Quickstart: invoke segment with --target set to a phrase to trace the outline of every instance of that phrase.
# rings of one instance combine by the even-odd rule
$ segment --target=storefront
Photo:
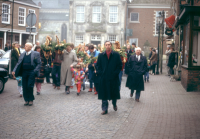
[[[181,82],[186,91],[200,91],[200,6],[185,6],[177,19],[175,23],[175,27],[180,29],[179,30],[179,36],[180,50],[182,51],[181,62],[182,66],[181,67],[182,72],[181,73]]]

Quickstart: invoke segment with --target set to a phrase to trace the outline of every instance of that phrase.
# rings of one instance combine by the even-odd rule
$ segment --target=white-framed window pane
[[[85,7],[83,6],[77,6],[76,9],[76,22],[84,22],[85,18],[84,19],[85,13]]]
[[[33,10],[29,9],[29,15],[31,13],[35,13],[35,10]]]
[[[101,22],[101,6],[93,6],[93,13],[92,20],[94,23],[98,23]]]
[[[130,16],[131,20],[132,21],[134,22],[139,21],[139,13],[131,13],[131,18]]]
[[[18,23],[20,25],[25,25],[25,11],[26,13],[25,8],[19,8],[19,16],[18,20],[19,18]]]
[[[101,35],[91,35],[91,40],[96,41],[101,41]]]
[[[10,19],[9,21],[10,15],[10,11],[9,7],[10,9],[10,5],[2,3],[2,23],[9,23]]]
[[[132,43],[135,43],[137,47],[138,45],[138,38],[131,38],[130,37],[129,42],[132,46]]]
[[[75,39],[75,43],[77,47],[79,44],[83,44],[83,35],[76,35]]]
[[[112,23],[117,23],[118,21],[118,7],[116,6],[110,6],[109,11],[109,22]]]
[[[108,39],[111,43],[115,43],[116,41],[116,35],[110,35],[109,34]]]

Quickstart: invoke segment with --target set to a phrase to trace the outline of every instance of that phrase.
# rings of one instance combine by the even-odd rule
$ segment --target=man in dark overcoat
[[[39,77],[40,73],[39,73],[41,65],[40,53],[35,51],[33,51],[31,50],[33,46],[31,43],[26,43],[25,46],[25,52],[22,53],[19,58],[18,62],[15,67],[12,73],[13,76],[15,77],[22,76],[23,95],[25,102],[25,104],[23,105],[28,106],[26,105],[32,106],[33,104],[33,100],[35,99],[33,93],[33,89],[35,81],[35,77]]]
[[[128,67],[129,72],[126,84],[126,88],[127,87],[132,90],[131,91],[130,97],[133,97],[134,90],[136,90],[136,96],[135,98],[138,103],[139,101],[141,91],[144,91],[144,86],[143,75],[146,73],[147,69],[147,62],[146,57],[141,55],[141,48],[137,47],[135,50],[136,54],[133,55],[129,58]]]
[[[120,99],[119,80],[119,74],[122,68],[122,62],[119,53],[112,51],[111,47],[112,45],[113,44],[109,41],[106,41],[104,45],[105,45],[106,51],[102,53],[99,54],[97,62],[97,68],[98,66],[96,73],[101,77],[100,79],[99,86],[98,99],[102,100],[102,108],[103,112],[101,113],[102,115],[107,114],[108,110],[108,100],[112,100],[113,108],[116,112],[117,111],[117,107],[116,102],[117,104],[117,99]]]

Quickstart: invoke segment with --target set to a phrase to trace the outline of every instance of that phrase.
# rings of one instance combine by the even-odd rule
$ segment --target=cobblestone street
[[[0,139],[27,139],[34,138],[50,139],[87,138],[104,138],[109,139],[113,138],[126,139],[138,139],[142,138],[147,139],[183,139],[187,138],[198,139],[200,138],[200,111],[199,107],[200,103],[200,92],[186,92],[181,85],[180,82],[170,82],[168,77],[162,75],[157,76],[150,76],[150,83],[145,83],[145,91],[141,93],[141,98],[139,103],[129,96],[130,91],[126,88],[125,89],[126,76],[123,77],[123,80],[121,92],[121,100],[118,101],[118,111],[114,112],[111,102],[107,115],[101,115],[101,101],[92,93],[87,92],[88,88],[84,91],[82,91],[80,96],[76,96],[76,89],[74,88],[68,96],[64,92],[64,86],[61,87],[61,90],[54,90],[51,84],[43,84],[41,95],[35,95],[34,105],[30,107],[28,106],[24,106],[23,98],[20,98],[17,89],[17,82],[13,80],[9,80],[6,84],[4,92],[0,96],[0,104],[1,108],[0,113]]]

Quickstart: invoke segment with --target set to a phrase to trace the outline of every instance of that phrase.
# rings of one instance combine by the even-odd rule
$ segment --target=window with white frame
[[[75,38],[75,43],[77,47],[79,44],[83,44],[83,40],[84,42],[83,38],[84,40],[83,35],[76,35]]]
[[[94,41],[101,41],[101,35],[91,35],[91,40]]]
[[[35,10],[29,9],[29,15],[31,13],[35,13]]]
[[[2,23],[6,23],[9,24],[10,22],[10,5],[8,4],[2,3]]]
[[[133,22],[139,22],[139,13],[130,13],[130,21]]]
[[[23,8],[19,7],[19,11],[18,20],[18,25],[25,26],[25,22],[26,12],[26,8]]]
[[[76,22],[84,22],[85,20],[85,7],[83,6],[77,6],[76,9]]]
[[[162,11],[156,11],[155,25],[155,35],[158,35],[159,29],[159,21],[161,26],[162,22],[162,18],[161,15]],[[166,24],[163,20],[164,24],[164,29],[166,26]],[[164,17],[166,17],[166,14],[164,10]]]
[[[115,43],[116,39],[117,39],[116,35],[110,35],[109,34],[108,39],[111,43]]]
[[[93,6],[93,10],[92,21],[94,23],[100,23],[101,21],[101,6]]]
[[[138,45],[138,38],[131,38],[130,37],[129,42],[132,46],[132,43],[135,43],[137,47]]]
[[[112,23],[117,23],[118,21],[118,7],[116,6],[110,6],[109,9],[109,22]]]

